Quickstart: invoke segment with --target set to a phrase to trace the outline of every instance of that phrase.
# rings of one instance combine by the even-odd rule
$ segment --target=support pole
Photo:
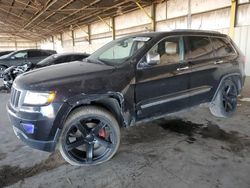
[[[55,50],[55,42],[54,37],[53,35],[51,39],[52,39],[53,50]]]
[[[232,39],[234,36],[235,29],[236,23],[237,7],[238,1],[236,0],[231,0],[231,4],[232,2],[231,6],[230,21],[230,25],[229,34]]]
[[[61,46],[63,49],[64,44],[63,43],[63,34],[61,32],[60,35]]]
[[[153,26],[151,26],[153,31],[156,31],[156,5],[154,2],[151,7],[151,25]]]
[[[188,0],[188,10],[187,23],[187,28],[190,29],[191,29],[192,20],[191,7],[191,0]]]
[[[89,24],[88,23],[87,29],[88,27],[88,33],[87,31],[88,35],[88,41],[90,45],[91,43],[91,28]]]
[[[154,31],[155,31],[155,7],[154,2],[151,9],[151,13],[153,13],[154,13],[154,15],[152,14],[152,16],[146,11],[138,1],[135,1],[136,5],[140,8],[151,21],[151,27],[153,28],[150,28]]]
[[[113,17],[111,18],[112,26],[112,39],[115,40],[116,39],[115,26],[115,17]]]
[[[112,31],[112,39],[115,40],[115,21],[113,16],[111,19],[112,24],[111,22],[111,24],[107,22],[102,18],[99,16],[97,16],[99,19],[100,20],[109,27]]]
[[[74,48],[75,45],[75,41],[74,30],[71,31],[72,37],[72,42]]]

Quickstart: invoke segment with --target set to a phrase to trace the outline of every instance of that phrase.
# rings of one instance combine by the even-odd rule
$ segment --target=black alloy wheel
[[[73,165],[77,165],[86,166],[92,165],[99,164],[108,160],[115,154],[118,148],[120,141],[120,132],[119,127],[117,122],[110,113],[103,109],[99,109],[94,107],[88,107],[89,110],[84,109],[73,114],[74,118],[70,118],[70,122],[63,131],[60,142],[60,150],[62,154],[66,161]]]
[[[211,102],[210,107],[209,107],[212,114],[217,117],[222,117],[226,118],[232,116],[235,111],[236,111],[237,107],[237,102],[238,90],[237,86],[234,81],[230,79],[225,79],[227,80],[224,80],[219,89],[213,101]]]
[[[225,83],[222,94],[222,99],[223,105],[225,112],[230,113],[235,111],[237,106],[237,89],[234,83],[232,82],[230,82],[226,84]]]

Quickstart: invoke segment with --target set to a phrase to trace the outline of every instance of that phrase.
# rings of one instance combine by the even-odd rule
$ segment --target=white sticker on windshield
[[[133,38],[133,41],[146,42],[150,40],[150,37],[137,37]]]

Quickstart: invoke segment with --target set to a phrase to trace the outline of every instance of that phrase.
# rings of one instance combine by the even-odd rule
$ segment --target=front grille
[[[18,90],[13,87],[12,86],[10,100],[12,106],[16,108],[18,107],[21,94],[21,91]]]

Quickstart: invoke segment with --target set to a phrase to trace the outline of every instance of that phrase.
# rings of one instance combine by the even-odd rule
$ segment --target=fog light
[[[26,133],[31,134],[35,133],[34,132],[34,125],[30,123],[21,123],[22,126]]]

